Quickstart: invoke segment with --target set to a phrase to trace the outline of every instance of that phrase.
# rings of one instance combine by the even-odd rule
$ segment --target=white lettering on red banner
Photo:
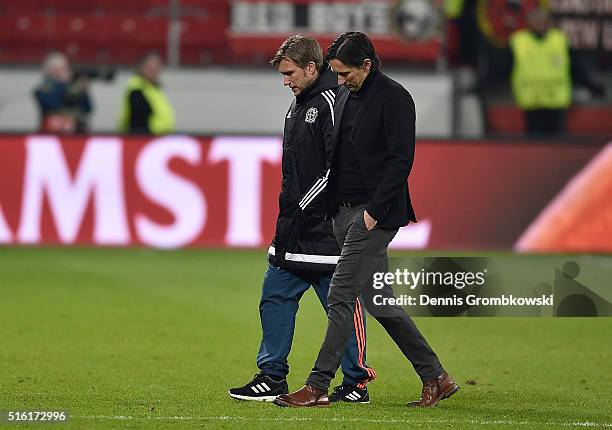
[[[0,203],[0,244],[4,243],[6,244],[11,243],[12,239],[12,234],[10,230],[3,214],[2,206]]]
[[[282,156],[282,147],[280,138],[217,137],[213,139],[209,159],[213,163],[227,161],[229,165],[228,228],[225,239],[226,245],[252,247],[262,245],[261,226],[262,163],[279,164]]]
[[[165,248],[188,247],[268,247],[274,233],[281,178],[282,143],[279,137],[212,137],[167,136],[153,139],[136,136],[8,136],[0,136],[0,243],[147,246]],[[608,190],[612,189],[608,168],[612,158],[598,145],[551,144],[536,147],[495,142],[463,143],[450,141],[418,142],[417,158],[410,175],[410,195],[420,222],[401,228],[390,247],[398,249],[511,249],[527,228],[538,230],[529,248],[565,252],[610,252],[612,240],[611,204]],[[558,222],[556,216],[542,217],[563,196],[563,223]],[[562,191],[579,179],[588,192],[568,193]],[[541,180],[541,165],[551,163],[546,182]],[[508,218],[521,200],[521,213]],[[542,221],[530,227],[535,218]]]
[[[147,218],[146,214],[138,213],[134,216],[137,233],[141,241],[148,245],[163,248],[171,248],[184,246],[195,240],[202,230],[206,221],[207,209],[205,197],[196,185],[188,180],[173,173],[168,167],[170,160],[175,157],[182,159],[193,165],[198,164],[201,160],[201,147],[199,142],[191,137],[177,136],[157,138],[144,147],[137,161],[135,168],[137,181],[141,190],[150,199],[170,211],[174,217],[174,222],[169,225],[160,224]]]
[[[126,212],[123,192],[122,153],[122,141],[118,138],[91,138],[87,143],[74,178],[72,180],[59,138],[47,136],[32,136],[26,140],[26,159],[22,208],[18,238],[21,243],[39,243],[41,239],[41,218],[44,198],[47,198],[58,234],[62,243],[72,243],[76,240],[88,203],[93,200],[95,216],[93,239],[95,243],[107,245],[124,245],[129,243],[129,235],[126,220]]]

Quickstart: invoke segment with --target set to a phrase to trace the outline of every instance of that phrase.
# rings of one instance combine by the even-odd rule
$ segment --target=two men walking
[[[458,392],[459,387],[443,368],[437,357],[412,320],[400,306],[376,306],[372,299],[374,294],[372,279],[374,273],[388,271],[387,247],[400,227],[416,221],[410,198],[407,182],[414,160],[416,112],[413,99],[407,90],[381,72],[379,59],[369,38],[361,32],[347,32],[340,35],[329,47],[327,59],[341,86],[334,100],[332,127],[326,131],[331,141],[326,148],[326,160],[329,170],[320,178],[318,188],[325,188],[322,218],[332,218],[334,236],[340,249],[340,255],[332,277],[327,298],[328,325],[325,337],[314,366],[303,388],[290,394],[280,394],[273,402],[278,405],[295,407],[328,406],[335,396],[328,396],[329,385],[346,354],[355,313],[359,311],[362,301],[368,311],[381,324],[409,361],[423,382],[421,398],[409,406],[430,407]],[[390,297],[393,293],[390,286],[376,292]],[[281,192],[281,215],[283,199]]]

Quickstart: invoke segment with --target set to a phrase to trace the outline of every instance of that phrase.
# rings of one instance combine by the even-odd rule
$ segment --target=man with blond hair
[[[333,107],[338,87],[336,76],[329,70],[317,41],[309,37],[298,35],[286,39],[270,63],[277,68],[283,79],[283,85],[290,88],[295,97],[286,115],[283,140],[282,183],[275,237],[269,251],[269,264],[264,278],[259,308],[263,335],[257,359],[259,371],[251,381],[244,386],[230,389],[229,396],[241,400],[273,401],[278,395],[288,393],[286,378],[289,370],[287,359],[291,347],[299,301],[306,290],[313,287],[323,307],[327,310],[327,298],[331,277],[339,257],[339,248],[333,233],[331,223],[325,216],[325,197],[329,170],[331,163],[330,154],[334,123]],[[344,377],[342,385],[336,387],[331,400],[354,403],[370,403],[366,383],[375,378],[375,371],[365,365],[365,317],[362,304],[357,300],[358,304],[354,310],[352,327],[341,364]]]

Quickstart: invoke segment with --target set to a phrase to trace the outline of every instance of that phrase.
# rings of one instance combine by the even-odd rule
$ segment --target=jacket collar
[[[371,70],[366,77],[360,89],[352,94],[361,97],[365,95],[369,92],[369,88],[371,87],[372,83],[375,79],[378,72],[377,70]]]
[[[372,71],[367,77],[362,86],[358,92],[360,98],[363,97],[363,101],[359,109],[356,114],[354,124],[352,131],[351,138],[352,139],[358,126],[360,121],[367,109],[375,93],[373,86],[374,82],[376,81],[379,74],[378,71]]]
[[[380,71],[375,71],[370,73],[364,82],[364,84],[358,92],[365,90],[363,102],[361,107],[356,115],[353,127],[353,136],[363,115],[375,92],[373,86],[381,75]],[[336,125],[341,124],[343,114],[350,92],[345,86],[342,86],[337,94],[334,110],[334,121]],[[338,140],[341,127],[337,126],[334,129],[332,145],[332,151],[334,151]]]
[[[319,94],[326,90],[333,89],[338,87],[337,78],[336,74],[332,72],[326,64],[325,64],[322,71],[319,76],[311,86],[307,88],[299,94],[296,98],[296,103],[301,105],[315,97]]]

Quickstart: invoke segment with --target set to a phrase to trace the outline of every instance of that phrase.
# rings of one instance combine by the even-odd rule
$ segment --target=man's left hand
[[[374,219],[367,211],[368,210],[364,210],[364,215],[363,213],[364,221],[365,225],[368,231],[372,230],[376,225],[378,221]]]

